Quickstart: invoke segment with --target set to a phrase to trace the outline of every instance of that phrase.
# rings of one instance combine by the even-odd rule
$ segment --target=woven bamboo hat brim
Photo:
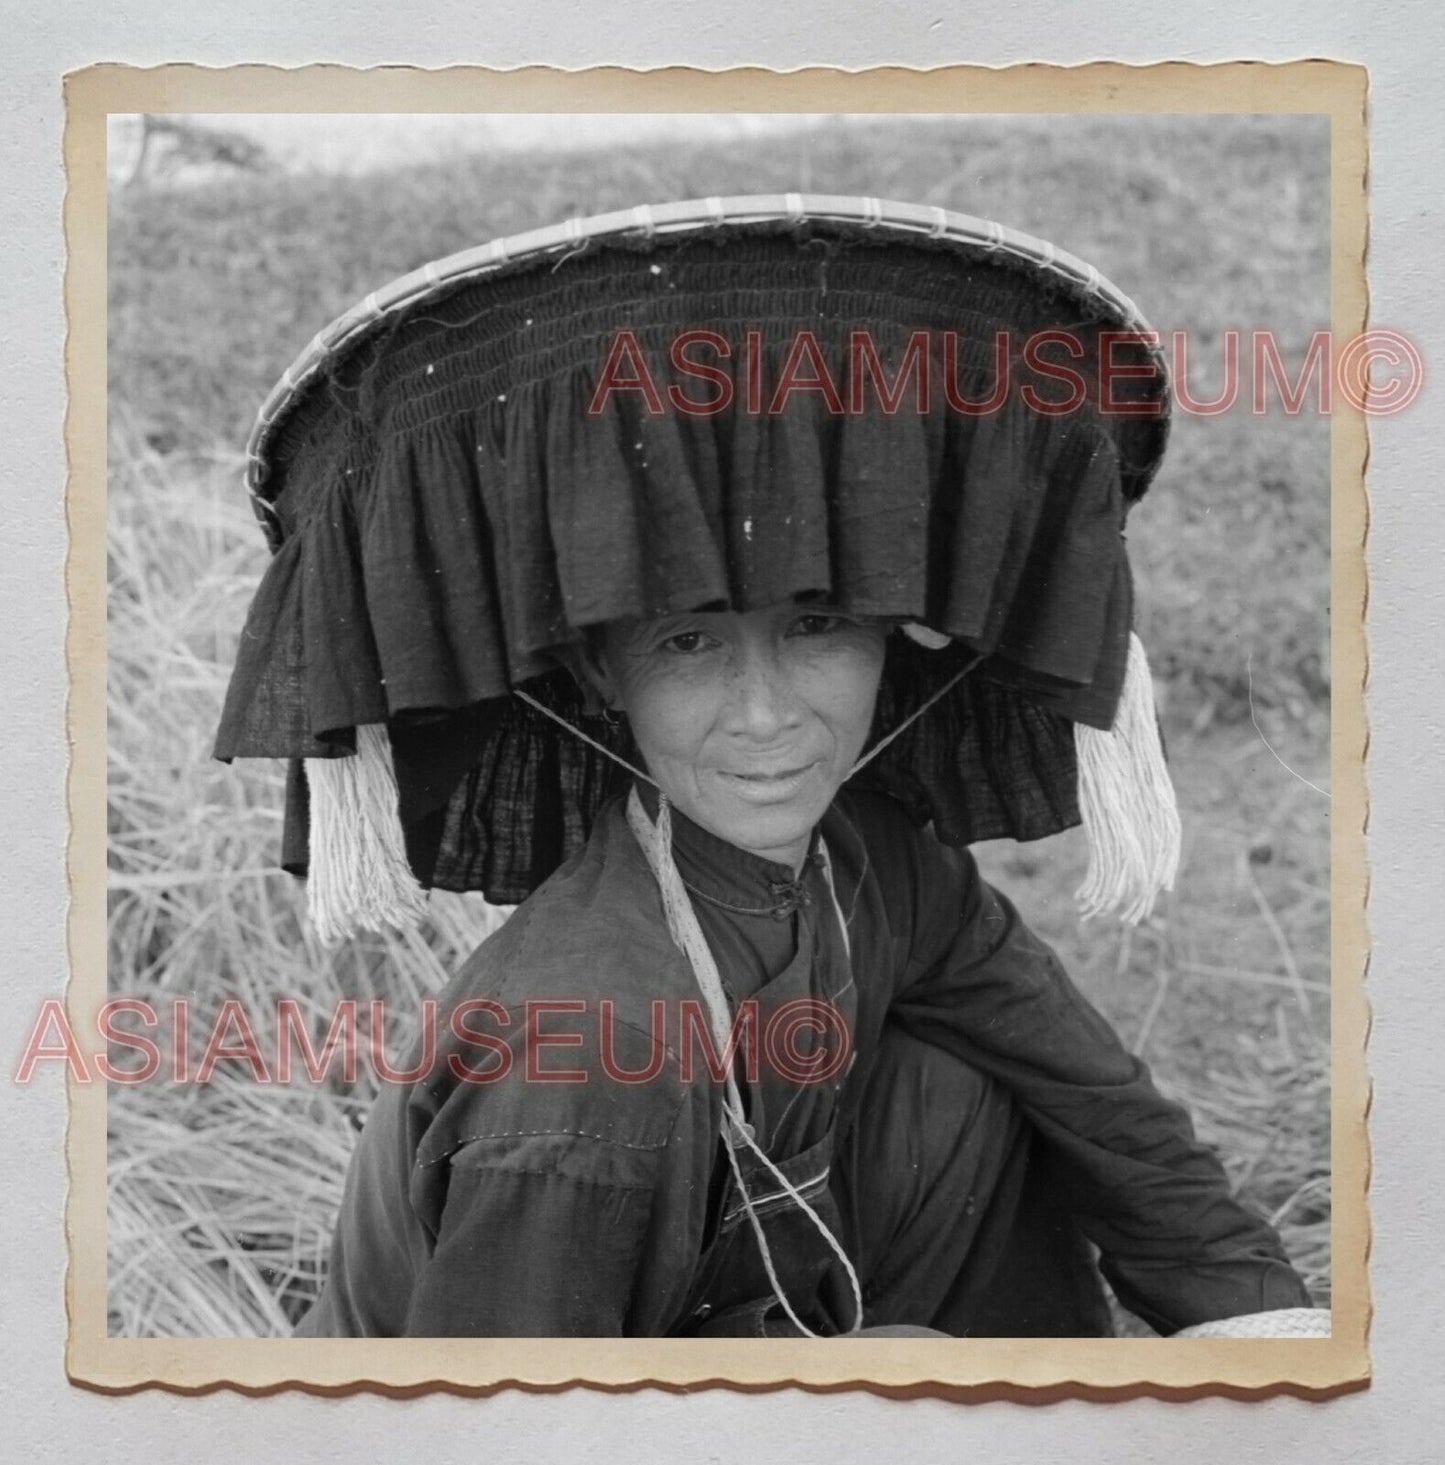
[[[889,728],[970,658],[986,660],[866,771],[952,842],[1051,834],[1079,820],[1074,726],[1111,727],[1128,668],[1133,599],[1121,530],[1156,470],[1168,430],[1168,373],[1136,307],[1094,270],[1045,243],[966,215],[875,200],[793,196],[675,203],[574,221],[451,256],[380,290],[319,334],[265,403],[249,447],[249,488],[275,554],[250,613],[216,744],[216,755],[308,759],[348,755],[360,726],[387,727],[409,860],[421,882],[519,901],[582,842],[600,804],[626,784],[608,760],[508,694],[519,686],[571,721],[585,714],[555,651],[613,618],[822,598],[857,613],[925,623],[952,638],[941,652],[892,637],[877,726]],[[306,783],[292,768],[285,863],[306,864]],[[634,756],[626,731],[594,720],[587,730],[623,756]],[[1059,364],[1074,368],[1083,389],[1064,411]],[[995,408],[975,410],[998,386],[1003,339],[1009,389]],[[1109,402],[1100,387],[1105,356],[1118,368]],[[1043,365],[1023,349],[1055,333]],[[918,374],[932,382],[926,405],[913,392]],[[687,359],[669,353],[690,332]]]

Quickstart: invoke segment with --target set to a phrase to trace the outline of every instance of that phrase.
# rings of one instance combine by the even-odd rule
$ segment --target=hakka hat
[[[311,913],[324,937],[418,915],[426,886],[478,891],[504,905],[523,899],[582,844],[601,805],[629,784],[614,758],[637,761],[627,728],[590,715],[558,652],[608,620],[817,600],[908,628],[890,642],[872,742],[896,734],[855,778],[891,793],[949,844],[1007,836],[1028,841],[1085,822],[1092,861],[1080,901],[1137,921],[1176,872],[1180,836],[1142,648],[1134,635],[1124,521],[1157,470],[1168,430],[1169,394],[1164,357],[1135,306],[1095,270],[1046,243],[961,213],[871,199],[795,195],[670,203],[572,221],[449,256],[378,291],[317,335],[264,404],[249,446],[249,490],[274,554],[246,622],[214,752],[291,759],[283,864],[310,877]]]

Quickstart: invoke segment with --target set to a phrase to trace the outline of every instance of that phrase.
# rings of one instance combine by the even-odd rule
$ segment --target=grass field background
[[[228,997],[241,999],[268,1054],[276,1036],[261,1020],[281,995],[298,998],[320,1023],[338,999],[384,997],[395,1016],[438,988],[500,916],[475,897],[437,896],[424,934],[360,939],[327,952],[305,930],[300,888],[278,871],[281,769],[267,764],[216,765],[208,754],[239,630],[267,556],[242,486],[242,446],[257,406],[286,365],[319,328],[368,291],[434,257],[507,233],[605,209],[717,193],[807,191],[873,194],[976,213],[1043,236],[1096,265],[1132,295],[1157,329],[1187,331],[1196,396],[1217,390],[1224,330],[1271,330],[1292,370],[1328,316],[1328,130],[1315,118],[1033,118],[846,122],[763,139],[471,156],[354,176],[218,170],[208,181],[116,187],[110,218],[109,782],[111,990],[161,1007],[184,998],[199,1032]],[[1185,862],[1176,889],[1138,929],[1074,919],[1071,896],[1085,862],[1078,833],[1028,846],[993,844],[979,854],[1166,1089],[1188,1103],[1245,1201],[1276,1221],[1318,1300],[1329,1299],[1328,434],[1322,418],[1279,410],[1177,418],[1169,459],[1129,528],[1141,633],[1150,650],[1185,827]],[[111,1332],[132,1337],[284,1333],[315,1293],[348,1159],[372,1092],[370,1084],[258,1085],[242,1063],[222,1063],[210,1084],[113,1086],[109,1098]],[[409,1036],[393,1015],[386,1036],[395,1057]]]

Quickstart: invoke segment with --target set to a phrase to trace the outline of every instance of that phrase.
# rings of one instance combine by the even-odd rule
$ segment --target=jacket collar
[[[819,852],[819,828],[814,829],[802,868],[795,877],[790,866],[761,857],[727,842],[698,825],[672,805],[673,854],[683,881],[692,895],[736,914],[782,920],[827,891],[822,884],[822,857]],[[637,781],[638,792],[650,818],[656,820],[660,803],[657,787]]]

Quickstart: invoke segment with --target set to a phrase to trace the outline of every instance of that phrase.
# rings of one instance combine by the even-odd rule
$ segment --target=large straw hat
[[[890,649],[876,731],[890,730],[975,657],[983,660],[858,776],[892,791],[947,842],[1054,834],[1087,816],[1098,862],[1088,903],[1139,914],[1172,875],[1178,837],[1133,620],[1123,523],[1157,468],[1168,428],[1167,370],[1136,307],[1093,269],[1045,243],[966,215],[869,199],[791,195],[668,204],[578,220],[449,257],[379,290],[319,334],[265,402],[249,447],[249,488],[275,555],[246,623],[215,754],[291,758],[284,864],[311,872],[327,934],[416,912],[418,886],[479,890],[501,904],[522,900],[584,840],[599,806],[628,781],[607,757],[510,692],[518,688],[613,752],[634,759],[627,730],[588,716],[554,653],[605,620],[702,608],[748,609],[813,596],[916,627]]]

